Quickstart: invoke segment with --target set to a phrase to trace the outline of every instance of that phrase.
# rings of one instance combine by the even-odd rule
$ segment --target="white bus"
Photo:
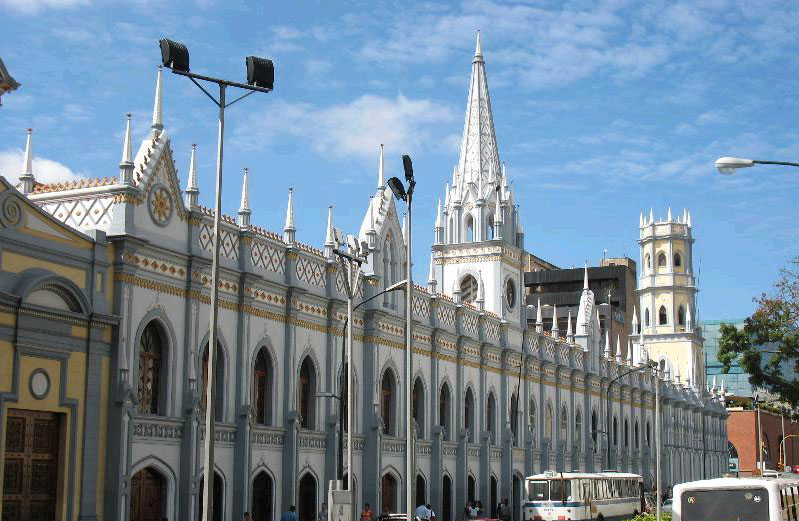
[[[644,511],[643,479],[640,475],[614,472],[596,473],[548,472],[526,478],[526,500],[524,506],[524,521],[569,521],[580,520],[609,521],[629,519]]]
[[[678,521],[799,521],[799,480],[795,479],[755,477],[757,478],[721,478],[691,482],[676,485],[673,490],[672,520]]]

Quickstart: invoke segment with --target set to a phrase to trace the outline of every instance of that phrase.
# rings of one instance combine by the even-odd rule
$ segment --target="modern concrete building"
[[[331,480],[337,477],[338,401],[318,395],[340,392],[342,329],[346,311],[344,280],[328,238],[321,249],[297,242],[294,214],[303,210],[301,193],[290,193],[282,235],[252,224],[245,176],[237,217],[222,215],[219,326],[218,367],[212,376],[206,369],[209,329],[212,212],[200,206],[193,148],[183,193],[162,109],[161,73],[159,69],[151,131],[134,152],[128,123],[117,177],[49,184],[37,183],[34,172],[21,180],[20,191],[55,219],[81,231],[106,234],[108,261],[104,280],[108,285],[108,314],[120,318],[110,338],[108,372],[109,402],[91,401],[108,426],[101,494],[106,519],[196,521],[202,488],[205,407],[212,407],[216,420],[214,484],[216,516],[238,520],[247,509],[257,521],[272,521],[294,503],[302,521],[314,519]],[[511,497],[519,520],[523,477],[546,469],[591,471],[610,467],[641,473],[650,487],[654,474],[654,389],[660,384],[664,419],[664,483],[718,475],[726,466],[726,412],[719,396],[638,370],[608,385],[638,361],[615,359],[603,347],[595,294],[585,282],[573,326],[561,331],[557,322],[529,327],[521,291],[523,272],[530,261],[509,174],[500,161],[480,40],[474,54],[460,157],[436,218],[428,285],[412,289],[413,381],[404,381],[405,318],[402,292],[386,294],[360,307],[354,315],[355,422],[353,472],[356,503],[370,502],[375,510],[402,511],[404,492],[409,486],[418,502],[429,501],[442,521],[453,521],[470,497],[492,506],[501,497]],[[358,302],[405,278],[405,239],[391,191],[386,186],[380,155],[375,192],[364,194],[362,226],[354,233],[369,245],[370,255],[356,290]],[[415,475],[405,476],[405,422],[416,422]],[[95,515],[90,506],[75,502],[70,520]],[[206,379],[217,378],[216,403],[205,403]],[[13,354],[25,349],[6,326],[6,349]],[[402,415],[406,387],[413,389],[412,419]],[[59,480],[74,476],[60,468]],[[326,233],[332,238],[332,215]]]

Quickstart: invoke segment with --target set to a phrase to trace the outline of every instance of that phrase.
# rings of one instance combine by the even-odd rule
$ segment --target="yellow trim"
[[[2,264],[0,270],[12,273],[20,273],[27,269],[36,267],[48,270],[61,275],[70,280],[83,289],[86,289],[86,284],[87,274],[85,270],[66,266],[61,264],[44,260],[38,258],[20,254],[6,250],[2,254]]]
[[[88,328],[80,326],[73,325],[71,328],[71,332],[72,336],[84,339],[88,339]]]
[[[13,327],[15,323],[15,315],[11,313],[0,312],[0,326],[4,326]]]

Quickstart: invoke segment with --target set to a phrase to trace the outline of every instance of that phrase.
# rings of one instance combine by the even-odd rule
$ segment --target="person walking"
[[[507,496],[499,506],[498,514],[499,518],[503,521],[511,521],[513,514]]]
[[[295,507],[294,505],[291,505],[288,511],[282,514],[280,521],[299,521],[298,518]]]
[[[364,509],[361,514],[360,517],[360,521],[372,521],[373,517],[372,509],[371,508],[370,503],[366,502],[364,505]]]

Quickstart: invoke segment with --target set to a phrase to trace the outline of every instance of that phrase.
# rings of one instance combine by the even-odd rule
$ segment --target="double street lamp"
[[[225,108],[255,92],[272,92],[274,82],[274,67],[272,61],[254,56],[246,56],[247,83],[233,82],[193,73],[189,69],[189,53],[186,45],[167,39],[161,39],[159,43],[163,65],[171,70],[175,74],[186,76],[206,94],[219,107],[214,229],[212,256],[210,330],[207,369],[208,378],[206,394],[204,457],[202,512],[202,521],[213,519],[214,448],[215,425],[214,420],[216,385],[215,371],[218,333],[217,329],[218,315],[218,289],[220,242],[220,230],[224,121]],[[231,102],[226,103],[225,94],[228,86],[249,91]],[[197,80],[215,83],[220,87],[218,100],[204,88]]]
[[[407,155],[402,155],[406,183],[408,183],[407,190],[401,181],[396,177],[390,178],[387,183],[396,198],[405,201],[407,205],[407,234],[405,238],[407,242],[406,255],[406,320],[405,372],[406,434],[406,513],[408,521],[413,521],[414,510],[413,506],[414,462],[413,418],[412,413],[412,293],[413,292],[411,255],[412,249],[411,233],[412,227],[412,197],[416,184],[414,177],[411,158]]]

